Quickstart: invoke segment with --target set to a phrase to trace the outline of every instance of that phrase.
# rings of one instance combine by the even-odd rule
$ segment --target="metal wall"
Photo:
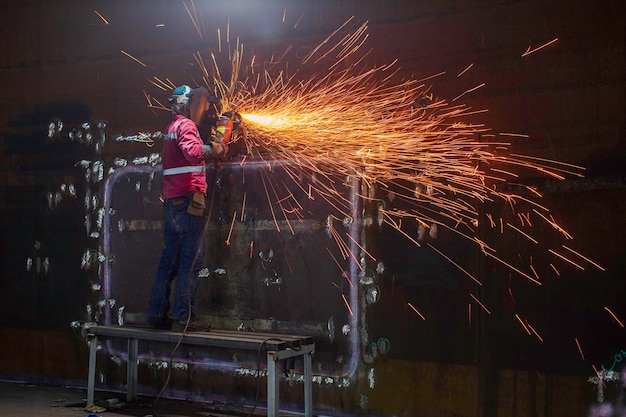
[[[195,2],[206,33],[197,33],[182,2],[11,2],[0,5],[2,95],[0,99],[1,196],[0,315],[0,378],[39,383],[86,384],[86,345],[81,334],[83,322],[126,323],[141,319],[160,252],[159,147],[131,141],[132,135],[164,129],[169,114],[148,108],[144,92],[164,101],[168,95],[149,82],[157,75],[183,84],[199,77],[193,54],[215,48],[218,27],[224,37],[230,16],[230,37],[239,36],[250,54],[265,62],[289,44],[294,58],[315,46],[350,17],[368,22],[371,65],[398,61],[398,76],[424,80],[439,97],[489,111],[470,116],[465,122],[483,123],[495,133],[521,133],[529,137],[508,137],[512,151],[586,167],[585,176],[556,181],[520,168],[517,180],[536,186],[559,223],[574,237],[570,245],[603,268],[564,265],[538,285],[531,285],[502,265],[484,257],[475,246],[445,230],[425,238],[484,284],[480,287],[428,245],[411,245],[393,229],[375,224],[380,204],[403,208],[390,192],[334,177],[357,221],[347,226],[335,219],[335,229],[348,234],[349,228],[372,256],[364,256],[365,272],[360,274],[355,259],[342,261],[326,224],[329,216],[344,220],[342,211],[319,200],[311,201],[298,185],[281,187],[274,199],[291,198],[306,206],[303,220],[274,222],[264,187],[298,182],[279,168],[232,159],[218,173],[220,180],[206,237],[206,277],[201,280],[198,306],[217,326],[303,332],[317,336],[315,405],[320,413],[335,415],[472,416],[585,416],[597,397],[596,370],[622,370],[617,354],[626,348],[624,296],[624,117],[626,66],[624,13],[618,3],[552,1],[393,2],[348,1],[284,2],[236,1],[226,4]],[[250,402],[254,399],[251,356],[183,350],[177,360],[180,368],[168,393],[173,396]],[[143,346],[142,391],[156,394],[163,380],[168,349]],[[116,390],[123,386],[124,360],[118,345],[108,344],[100,354],[110,359],[100,371],[100,384]],[[481,236],[498,242],[501,251],[528,259],[536,248],[493,228],[484,228]],[[606,402],[617,400],[618,382],[605,380]],[[326,70],[314,64],[297,69],[303,79]],[[554,260],[534,255],[533,265],[547,270]],[[557,240],[547,231],[538,246],[551,246]],[[289,404],[298,407],[298,390],[289,391]],[[485,204],[480,213],[506,209]],[[244,192],[248,217],[242,217]],[[147,64],[142,66],[123,51]],[[294,198],[286,190],[300,190]]]

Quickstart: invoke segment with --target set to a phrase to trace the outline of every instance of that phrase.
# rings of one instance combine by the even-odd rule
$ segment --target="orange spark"
[[[468,272],[458,264],[439,250],[429,243],[426,244],[437,253],[443,257],[449,262],[455,266],[462,272],[466,274],[468,276],[475,282],[479,285],[482,286],[482,282],[481,282],[471,274]]]
[[[612,317],[618,324],[621,328],[624,328],[624,325],[618,318],[609,308],[605,306],[604,308]]]
[[[347,273],[341,266],[332,253],[328,247],[325,247],[326,250],[331,258],[335,263],[341,272],[341,274],[348,282],[351,287],[353,287],[353,284],[349,278]]]
[[[261,178],[265,192],[269,206],[276,228],[277,231],[280,232],[280,227],[276,218],[273,207],[265,181],[265,180],[262,174]]]
[[[426,320],[424,316],[409,302],[406,304],[416,313],[425,321]]]
[[[602,271],[606,271],[605,270],[603,267],[586,257],[570,248],[565,245],[562,245],[562,247],[569,251],[585,260],[591,264],[595,266]]]
[[[573,265],[582,270],[586,269],[582,266],[578,264],[577,264],[571,260],[551,249],[548,249],[549,252],[555,255]]]
[[[147,65],[127,52],[123,50],[120,50],[120,52],[130,58],[144,67],[147,67]]]
[[[553,44],[558,41],[558,37],[540,46],[533,49],[531,49],[530,42],[529,43],[528,49],[520,56],[524,57],[529,55],[537,51],[547,47]]]
[[[200,29],[198,18],[193,0],[191,2],[193,10],[193,14],[185,2],[184,0],[183,4],[195,28],[200,38],[203,39],[203,35],[201,30]]]
[[[343,294],[342,293],[342,298],[349,312],[350,316],[353,316],[353,313],[348,301],[345,295]]]
[[[530,334],[531,336],[531,331],[529,329],[523,321],[519,316],[518,314],[515,314],[515,316],[520,323],[523,327],[529,336]]]
[[[276,203],[280,208],[282,212],[285,219],[285,221],[288,227],[292,234],[293,235],[295,235],[295,232],[292,227],[285,208],[284,207],[280,198],[278,198],[278,194],[274,186],[273,182],[269,181],[268,181],[276,199]]]
[[[488,252],[484,251],[483,253],[488,256],[498,261],[509,268],[526,278],[535,283],[542,286],[541,282],[533,278],[527,274],[511,265],[503,260],[493,255]]]
[[[387,220],[385,220],[385,223],[389,224],[413,243],[417,246],[421,246],[421,244],[419,243],[409,235],[406,232],[402,231],[400,227],[395,225],[394,223]]]
[[[94,10],[94,13],[106,24],[104,25],[109,25],[109,21],[102,16],[104,15],[100,14],[97,10]]]
[[[228,236],[226,241],[225,242],[225,243],[228,247],[230,244],[230,240],[236,217],[236,210],[233,214],[231,223]]]
[[[500,136],[524,140],[528,135],[504,132],[498,134],[498,140],[483,124],[466,122],[467,116],[485,113],[488,109],[475,110],[456,102],[464,95],[484,87],[486,83],[480,83],[449,102],[436,96],[424,82],[442,76],[442,72],[416,80],[400,76],[394,60],[388,65],[374,66],[367,64],[367,23],[357,23],[352,16],[301,60],[300,64],[319,63],[324,70],[304,80],[284,62],[291,45],[269,59],[258,60],[253,56],[248,65],[242,65],[244,47],[238,41],[231,47],[229,21],[226,36],[231,67],[221,73],[214,54],[207,61],[197,52],[194,56],[206,84],[214,86],[215,94],[221,97],[224,111],[236,110],[242,117],[243,128],[236,139],[244,142],[248,156],[259,158],[273,170],[277,161],[289,161],[280,166],[309,199],[321,199],[347,218],[358,221],[351,201],[335,186],[339,182],[362,198],[359,186],[375,186],[393,193],[412,207],[405,209],[385,209],[382,213],[382,225],[388,225],[413,244],[420,246],[415,232],[404,230],[407,224],[427,226],[433,224],[451,231],[476,245],[484,255],[495,259],[516,273],[540,285],[537,273],[531,265],[529,274],[511,264],[489,243],[478,238],[480,216],[484,214],[493,228],[497,225],[492,214],[478,208],[481,204],[498,202],[515,210],[516,203],[524,203],[524,210],[531,210],[568,240],[572,237],[556,223],[548,209],[538,203],[541,194],[531,187],[521,185],[523,196],[506,191],[511,177],[517,177],[515,169],[524,168],[559,180],[568,175],[581,176],[581,167],[546,159],[510,153],[509,146]],[[263,186],[277,231],[281,231],[273,205],[279,206],[290,230],[294,215],[301,220],[302,209],[285,184],[277,185],[262,178]],[[363,250],[354,237],[346,238],[328,223],[329,234],[335,241],[344,260],[350,257],[362,268],[345,239],[350,239]],[[192,1],[191,9],[184,3],[188,14],[201,37],[201,24]],[[532,233],[506,222],[510,229],[538,245]],[[516,213],[523,228],[533,228],[529,213]],[[429,245],[439,254],[477,282],[479,281],[438,250]],[[500,233],[512,233],[499,215]],[[158,88],[167,89],[167,83],[150,80]],[[529,51],[524,56],[551,45],[556,40]],[[218,29],[218,49],[221,53],[222,34]],[[230,79],[222,80],[222,73],[230,73]],[[567,262],[579,267],[570,260],[551,251]],[[471,63],[457,77],[471,69]]]
[[[596,366],[592,364],[592,368],[596,374],[597,380],[598,378],[598,383],[601,383],[604,389],[605,387],[606,389],[606,385],[604,381],[603,375],[597,370]]]
[[[530,213],[519,213],[523,220],[524,219],[528,225],[532,227],[532,225],[530,221]]]
[[[474,301],[479,304],[479,305],[486,313],[491,314],[490,310],[486,308],[486,306],[477,299],[474,295],[470,293],[471,294],[469,294]]]
[[[466,94],[470,93],[476,90],[485,86],[485,83],[481,83],[481,84],[477,86],[467,90],[458,96],[453,99],[452,100],[452,101],[456,101],[457,100]]]
[[[247,194],[245,191],[243,195],[242,205],[242,209],[240,219],[241,222],[245,221],[244,220],[245,212],[246,198]]]
[[[471,64],[458,74],[457,77],[459,77],[469,70],[473,65],[473,63]]]
[[[532,264],[531,262],[529,265],[529,266],[531,269],[533,273],[533,274],[537,280],[541,280],[540,279],[533,265]]]
[[[557,268],[551,263],[550,264],[551,267],[557,275],[558,276],[560,276],[560,274]]]
[[[362,250],[361,251],[367,255],[375,262],[376,262],[376,258],[375,258],[363,247],[362,247],[349,233],[345,235]]]
[[[530,323],[526,322],[528,323],[526,323],[528,327],[537,338],[542,342],[544,341],[543,339],[530,324]]]
[[[535,244],[538,244],[538,241],[533,238],[516,227],[511,224],[507,222],[507,225],[521,234],[527,238]]]
[[[576,344],[582,359],[585,360],[585,357],[580,344],[577,338],[574,338]]]
[[[298,25],[304,15],[304,13],[302,13],[299,17],[294,24],[293,29],[297,28]]]
[[[499,135],[502,136],[508,136],[525,138],[529,138],[529,135],[525,134],[514,133],[506,132],[500,132]]]

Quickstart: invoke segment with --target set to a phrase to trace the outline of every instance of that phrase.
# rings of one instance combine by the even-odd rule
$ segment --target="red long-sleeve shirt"
[[[163,163],[163,192],[164,198],[174,198],[186,195],[191,192],[198,191],[206,194],[207,187],[205,162],[203,158],[202,140],[195,123],[191,120],[179,114],[175,114],[167,128],[167,132],[164,139],[162,155]]]

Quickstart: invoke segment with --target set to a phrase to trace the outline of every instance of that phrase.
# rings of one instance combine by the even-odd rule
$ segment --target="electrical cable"
[[[163,393],[169,384],[171,377],[171,373],[173,358],[178,348],[181,344],[186,334],[192,317],[191,298],[191,291],[190,287],[191,279],[194,269],[193,267],[197,261],[202,248],[202,243],[200,243],[192,262],[192,266],[187,277],[187,292],[188,310],[186,323],[179,339],[172,351],[168,363],[168,371],[166,379],[153,404],[152,410],[152,414],[144,417],[157,417],[156,411],[158,402]],[[209,211],[205,219],[205,222],[201,236],[200,242],[203,242],[207,232],[210,219],[212,212],[215,193],[217,186],[218,171],[216,171],[216,183],[213,188],[209,207]],[[181,277],[177,277],[178,280]]]
[[[259,395],[260,389],[259,384],[259,380],[261,364],[261,352],[263,347],[267,342],[271,341],[275,341],[282,342],[288,344],[291,349],[296,351],[301,349],[301,347],[297,347],[290,343],[281,339],[277,338],[270,337],[263,340],[263,341],[259,346],[257,350],[257,358],[256,379],[255,398],[252,409],[246,417],[252,417],[255,411],[258,404]]]

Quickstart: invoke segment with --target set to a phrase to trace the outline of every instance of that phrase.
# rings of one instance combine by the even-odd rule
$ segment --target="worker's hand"
[[[228,147],[227,145],[223,143],[218,141],[213,141],[215,142],[211,142],[212,148],[211,158],[221,158],[225,157],[228,151]]]
[[[202,158],[206,160],[210,158],[213,151],[213,148],[211,144],[203,144],[202,147]]]
[[[202,145],[203,153],[203,157],[205,160],[212,159],[221,159],[225,157],[228,151],[228,146],[218,141],[213,141],[209,143],[211,144],[206,144]]]

